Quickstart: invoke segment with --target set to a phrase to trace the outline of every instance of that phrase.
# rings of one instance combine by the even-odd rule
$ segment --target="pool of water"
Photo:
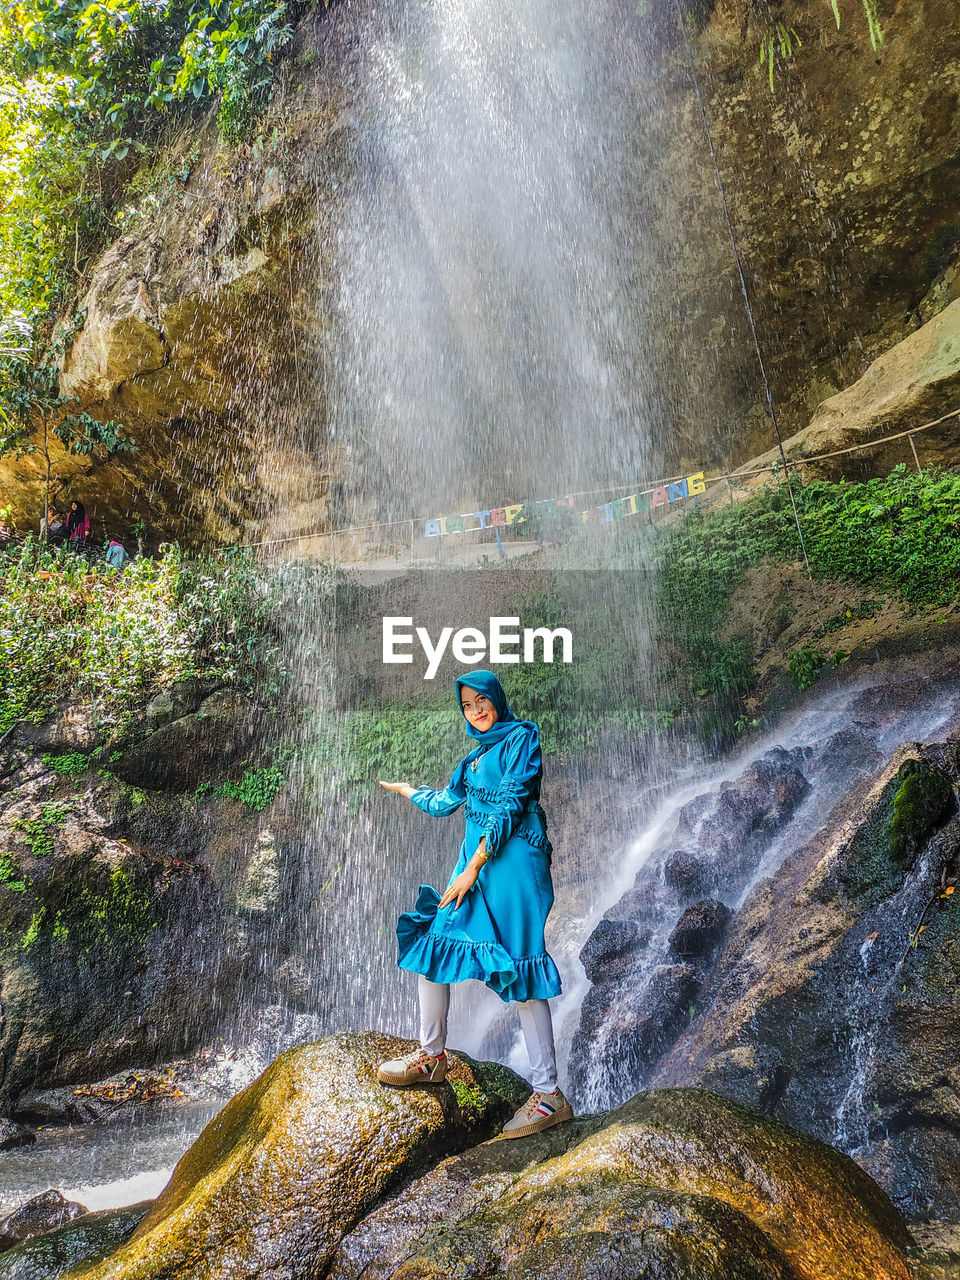
[[[128,1113],[92,1124],[74,1127],[47,1127],[39,1130],[36,1144],[4,1153],[0,1159],[0,1213],[6,1214],[31,1197],[52,1188],[94,1210],[125,1206],[157,1195],[169,1179],[175,1165],[212,1116],[223,1106],[223,1100],[177,1100],[132,1107]]]

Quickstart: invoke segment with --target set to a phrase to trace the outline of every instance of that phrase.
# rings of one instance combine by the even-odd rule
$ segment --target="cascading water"
[[[617,1105],[645,1085],[696,1082],[695,1043],[685,1036],[711,1006],[700,1007],[700,990],[691,985],[686,996],[669,986],[679,968],[689,966],[667,942],[688,902],[709,896],[736,913],[765,882],[776,894],[779,868],[822,830],[834,807],[906,742],[937,742],[956,729],[956,682],[951,680],[919,690],[915,680],[884,688],[866,683],[833,696],[825,694],[718,771],[700,764],[694,777],[681,777],[654,809],[644,831],[623,851],[619,872],[603,888],[590,912],[561,926],[569,962],[589,937],[602,959],[592,987],[582,975],[558,1003],[564,1055],[571,1063],[580,1104],[585,1110]],[[936,886],[940,854],[934,840],[902,887],[867,917],[869,933],[846,968],[858,978],[842,1001],[824,1011],[834,1023],[828,1091],[822,1098],[822,1114],[812,1118],[817,1132],[850,1152],[864,1146],[871,1125],[871,1063],[901,982],[899,964]],[[593,932],[604,918],[618,923],[606,928],[634,929],[632,936],[619,935],[607,961],[602,961],[603,931]]]
[[[493,13],[477,0],[425,0],[360,11],[335,254],[335,299],[327,357],[297,375],[328,406],[330,441],[349,461],[331,513],[337,526],[399,522],[366,538],[380,554],[409,544],[412,528],[440,510],[463,511],[635,482],[657,471],[650,427],[654,381],[638,376],[645,339],[642,292],[629,277],[636,250],[621,181],[624,85],[629,73],[629,41],[611,58],[611,16],[575,0],[513,0]],[[359,813],[345,804],[338,774],[339,716],[358,695],[354,641],[330,593],[306,572],[286,605],[288,661],[299,700],[311,707],[292,732],[292,776],[299,826],[311,834],[285,857],[291,938],[269,944],[264,968],[280,974],[281,999],[318,1014],[318,1028],[366,1025],[412,1030],[412,985],[396,975],[394,931],[397,912],[411,907],[418,881],[442,883],[455,856],[458,838],[448,823],[435,830],[397,798],[380,793]],[[439,623],[487,624],[479,577],[452,583]],[[646,631],[643,576],[611,585],[613,609],[630,602],[632,633]],[[395,612],[420,618],[433,588],[410,574]],[[558,591],[571,615],[606,589],[598,576],[588,589],[573,578]],[[437,785],[456,761],[451,757],[430,778],[409,778]],[[617,548],[609,546],[628,565],[647,552]],[[316,670],[325,663],[331,679],[317,682]]]
[[[602,8],[565,0],[513,0],[493,11],[479,0],[423,0],[383,6],[362,24],[352,151],[354,169],[338,237],[339,304],[331,387],[334,438],[352,451],[346,510],[355,524],[374,507],[377,519],[428,514],[437,502],[477,504],[553,496],[650,474],[648,380],[633,376],[644,324],[624,269],[632,248],[625,239],[618,151],[623,144],[619,77],[627,75],[627,57],[610,62]]]

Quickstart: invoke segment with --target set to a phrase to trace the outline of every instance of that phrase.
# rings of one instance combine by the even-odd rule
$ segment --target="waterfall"
[[[352,523],[369,514],[374,494],[376,517],[429,514],[438,501],[461,511],[500,500],[550,497],[650,474],[648,379],[635,377],[643,319],[629,273],[631,252],[624,219],[622,81],[630,69],[624,40],[617,60],[609,58],[614,26],[599,7],[568,0],[511,0],[492,9],[480,0],[422,0],[382,5],[362,25],[352,144],[353,177],[346,195],[336,251],[339,291],[335,364],[331,374],[332,438],[350,450],[349,494],[344,498]]]

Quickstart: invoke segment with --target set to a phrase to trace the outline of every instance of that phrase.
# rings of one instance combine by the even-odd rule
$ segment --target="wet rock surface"
[[[531,1275],[606,1280],[815,1280],[905,1280],[910,1274],[903,1251],[910,1241],[893,1207],[851,1160],[737,1105],[697,1090],[668,1090],[639,1096],[613,1113],[585,1118],[522,1141],[489,1143],[447,1160],[382,1204],[343,1240],[331,1263],[330,1280],[430,1280]]]
[[[695,903],[686,909],[668,939],[668,945],[678,957],[693,958],[701,962],[708,961],[724,939],[733,913],[724,903],[714,899],[708,899]]]
[[[18,1243],[0,1256],[0,1280],[57,1280],[74,1270],[100,1261],[114,1251],[132,1232],[146,1214],[150,1201],[132,1206],[85,1214],[57,1229]]]
[[[36,1132],[27,1125],[8,1119],[0,1119],[0,1151],[6,1151],[29,1145],[36,1141]]]
[[[736,777],[693,799],[680,809],[665,852],[645,863],[633,887],[606,913],[580,953],[593,986],[583,1002],[580,1024],[571,1052],[571,1079],[577,1094],[595,1104],[592,1081],[603,1079],[604,1097],[624,1098],[634,1091],[691,1021],[714,958],[729,931],[732,909],[713,895],[720,890],[732,901],[753,872],[758,856],[788,822],[809,791],[804,753],[776,748],[761,756]]]
[[[397,1182],[427,1168],[442,1155],[491,1135],[527,1096],[527,1085],[506,1068],[461,1057],[447,1084],[430,1088],[388,1089],[375,1079],[378,1062],[411,1049],[411,1044],[374,1033],[336,1035],[285,1052],[260,1078],[229,1102],[178,1164],[173,1177],[128,1244],[105,1263],[89,1272],[90,1280],[168,1280],[271,1275],[291,1278],[323,1274],[342,1236]]]
[[[594,963],[571,1058],[571,1081],[581,1105],[625,1098],[640,1085],[701,1085],[773,1115],[850,1153],[873,1175],[911,1220],[960,1218],[960,1093],[954,1028],[960,1016],[960,903],[960,835],[955,796],[960,779],[959,743],[907,744],[879,763],[873,734],[899,717],[910,688],[855,695],[849,705],[850,728],[789,752],[775,753],[679,810],[677,827],[639,871],[636,884],[613,909],[584,949],[586,958],[614,956],[607,948],[641,936],[644,944],[605,965]],[[775,845],[795,814],[800,818],[785,860]]]
[[[231,768],[251,753],[262,736],[262,726],[256,710],[249,700],[231,690],[218,690],[203,698],[189,712],[174,716],[173,712],[194,702],[192,697],[172,698],[158,709],[156,700],[147,707],[147,726],[153,729],[125,751],[115,767],[116,775],[130,785],[163,790],[190,790],[203,780],[220,781],[229,774]]]
[[[90,746],[100,741],[91,707],[81,711],[71,698],[42,726],[21,726],[0,750],[0,851],[4,852],[0,899],[0,1108],[15,1113],[21,1095],[66,1088],[66,1097],[29,1100],[15,1117],[29,1124],[92,1119],[101,1109],[95,1100],[71,1096],[70,1086],[104,1078],[117,1070],[171,1060],[207,1044],[234,1012],[222,995],[252,974],[268,1002],[274,987],[263,973],[264,937],[272,936],[272,953],[281,958],[284,947],[277,925],[287,887],[279,872],[285,847],[299,838],[278,813],[259,815],[235,800],[195,799],[198,784],[220,780],[230,768],[224,755],[226,739],[249,748],[249,726],[228,698],[195,682],[155,700],[153,724],[193,703],[210,714],[187,716],[196,749],[188,756],[181,742],[163,742],[164,727],[144,735],[145,723],[133,723],[120,750],[96,756]],[[164,791],[140,786],[147,773],[165,783]],[[77,771],[66,775],[57,768],[64,755]],[[184,722],[178,714],[166,729]]]
[[[629,967],[632,958],[650,942],[651,932],[632,921],[603,920],[599,924],[580,953],[579,958],[590,981],[595,982],[622,975]]]
[[[88,1212],[84,1205],[66,1199],[58,1190],[49,1190],[32,1198],[0,1221],[0,1249],[7,1249],[19,1242],[57,1229]]]
[[[700,1084],[763,1109],[854,1154],[911,1218],[960,1217],[960,1113],[954,1028],[960,1013],[960,964],[956,956],[960,927],[954,890],[960,867],[960,831],[952,791],[959,777],[957,745],[904,746],[883,769],[848,796],[815,837],[786,859],[774,879],[761,881],[740,907],[703,999],[703,1007],[653,1073],[656,1083]]]

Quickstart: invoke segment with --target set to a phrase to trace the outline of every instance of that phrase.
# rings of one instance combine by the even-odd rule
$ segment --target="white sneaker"
[[[528,1136],[573,1118],[572,1106],[559,1089],[554,1093],[534,1092],[527,1101],[503,1127],[502,1133],[505,1138],[516,1138]]]
[[[380,1082],[400,1087],[431,1083],[440,1083],[444,1081],[450,1066],[449,1055],[444,1051],[434,1057],[421,1048],[404,1057],[387,1061],[381,1064],[377,1074]]]

